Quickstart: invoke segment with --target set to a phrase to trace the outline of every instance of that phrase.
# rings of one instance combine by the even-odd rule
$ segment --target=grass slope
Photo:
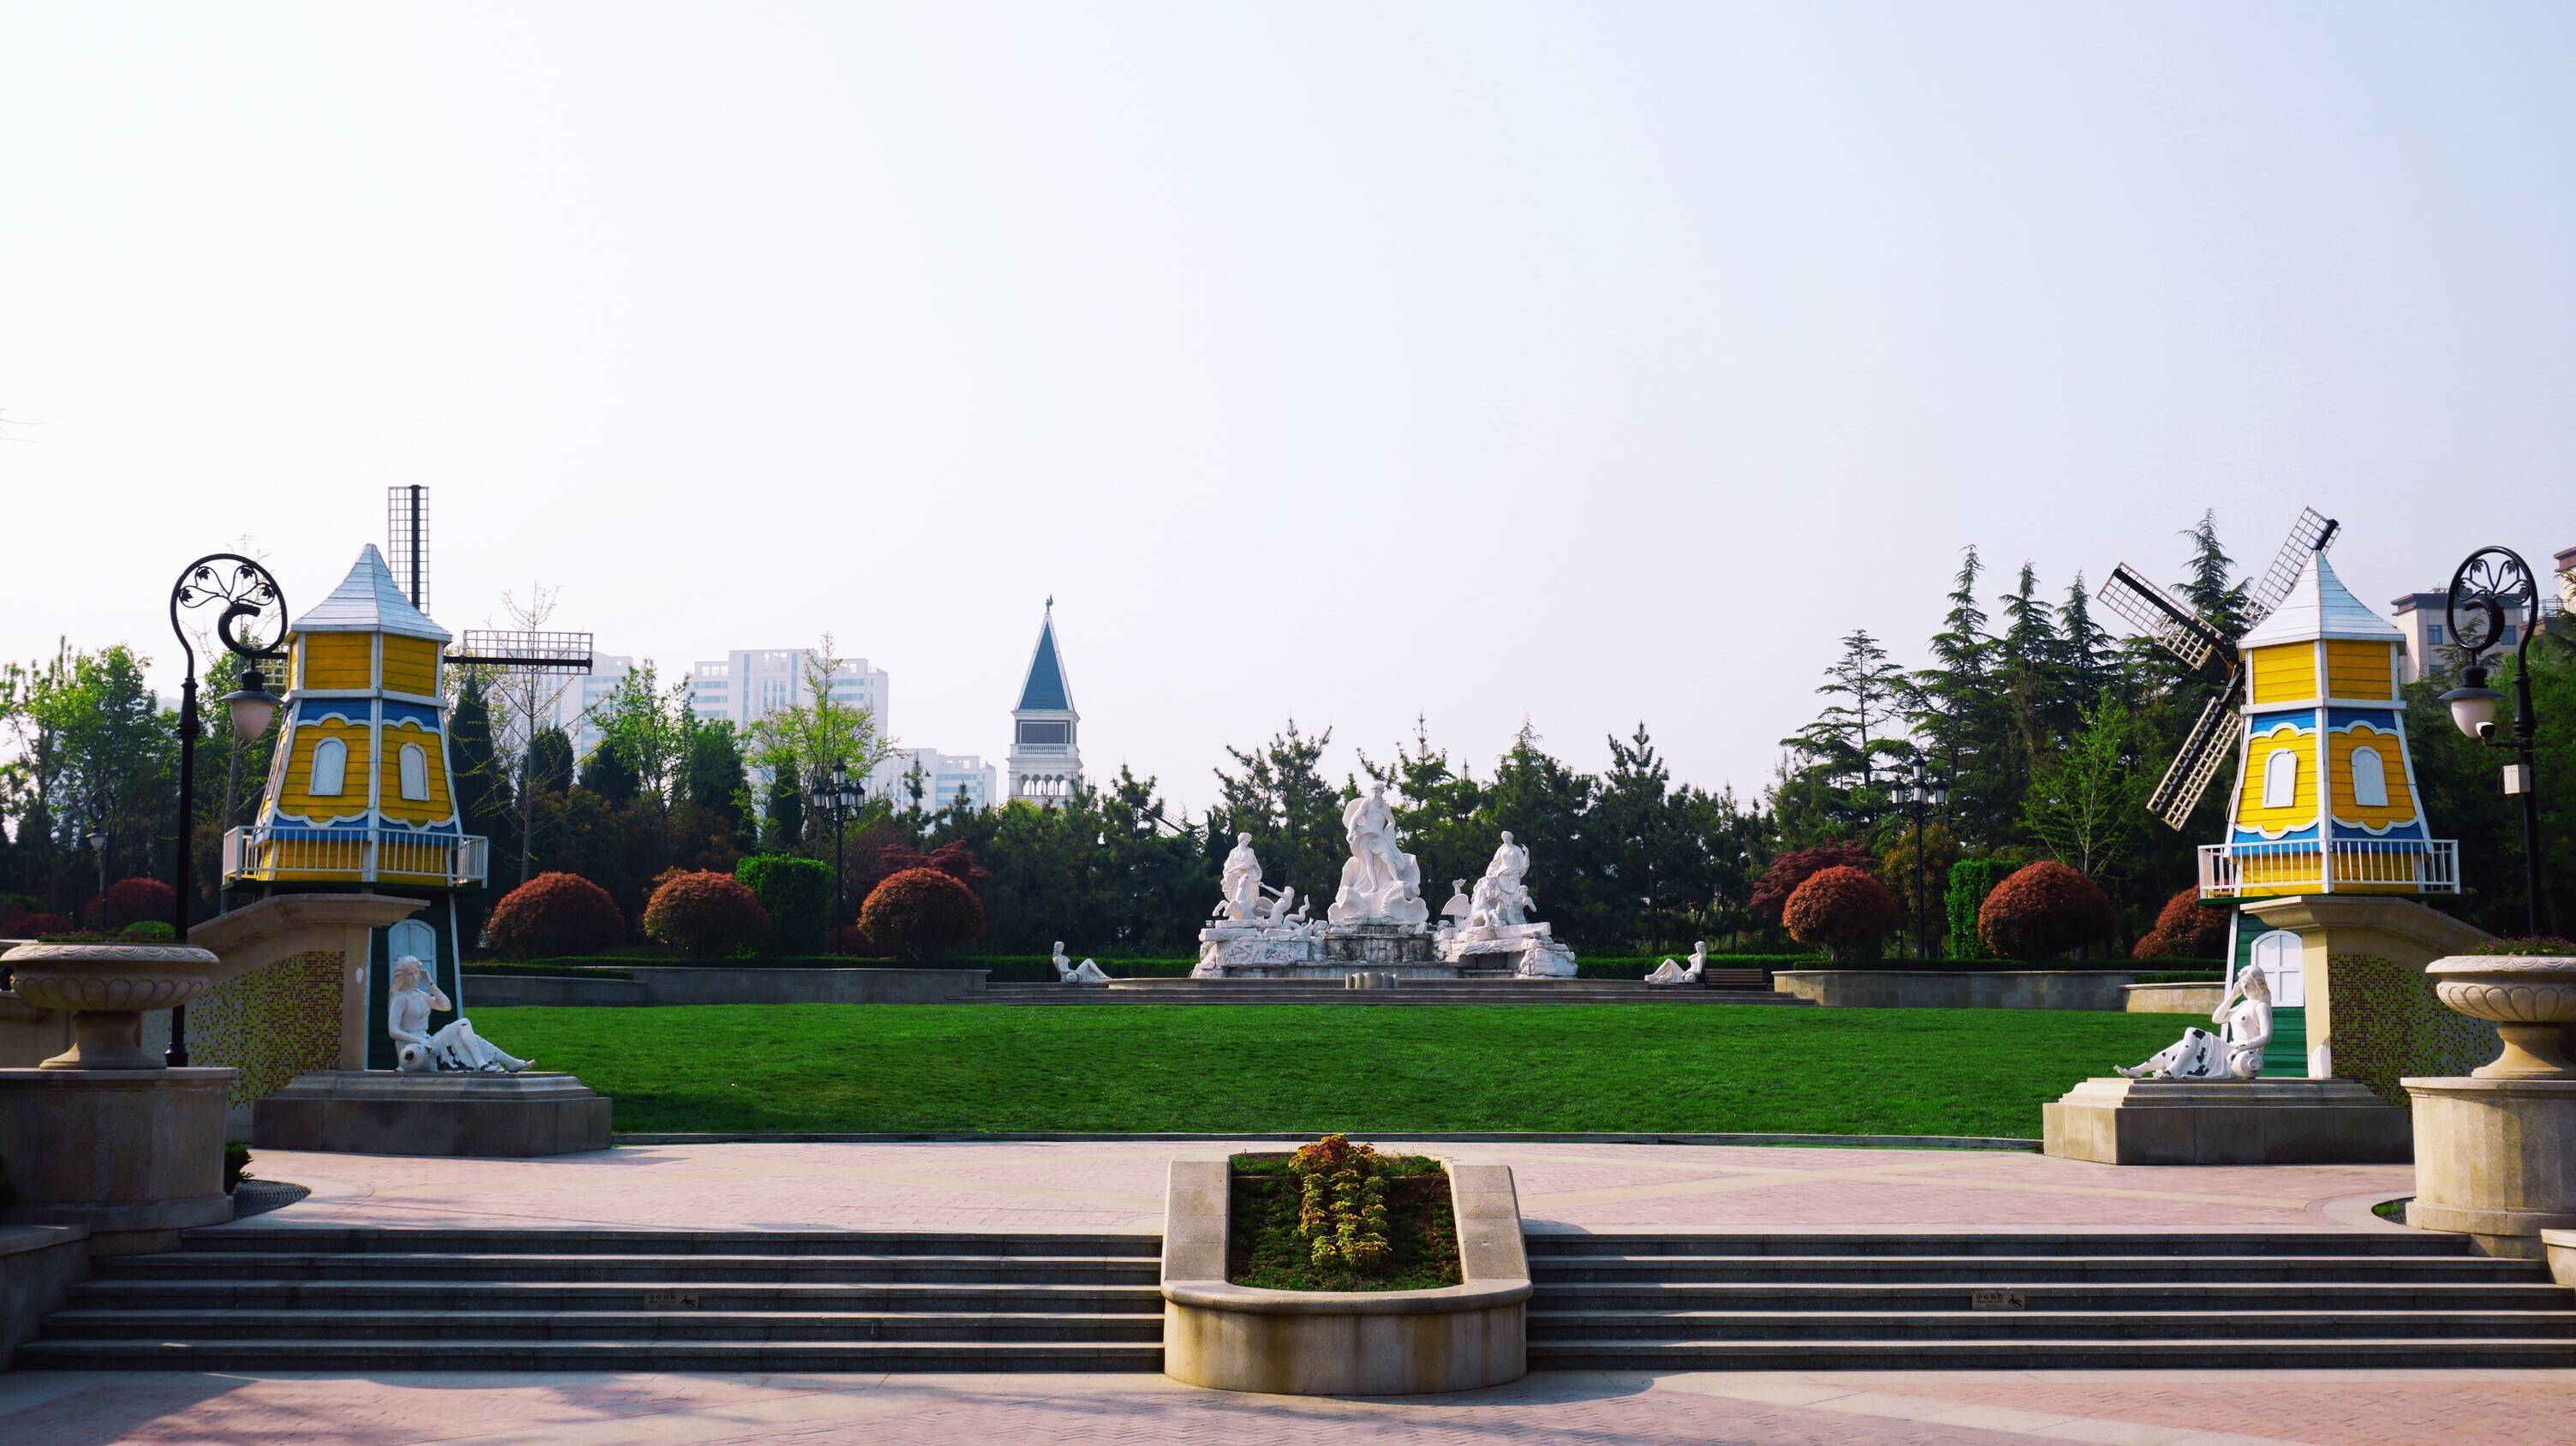
[[[716,1132],[962,1130],[1154,1131],[1653,1130],[2037,1136],[2040,1106],[2083,1078],[2144,1058],[2179,1035],[2184,1016],[2021,1010],[1874,1010],[1705,1005],[1173,1006],[1049,1008],[978,1005],[752,1005],[651,1008],[499,1008],[472,1011],[479,1032],[614,1097],[619,1130]]]

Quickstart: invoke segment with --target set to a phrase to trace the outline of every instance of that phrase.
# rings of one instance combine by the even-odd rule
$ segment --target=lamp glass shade
[[[266,732],[282,700],[264,690],[264,681],[255,669],[246,669],[240,680],[242,687],[220,699],[227,709],[237,738],[246,743],[255,741]]]
[[[840,806],[844,809],[856,809],[862,801],[858,794],[852,790],[845,789],[838,794]]]
[[[2441,695],[2440,700],[2448,705],[2455,724],[2463,734],[2474,738],[2483,736],[2484,730],[2493,724],[2497,704],[2502,695],[2495,690],[2479,686],[2468,686],[2451,690]]]

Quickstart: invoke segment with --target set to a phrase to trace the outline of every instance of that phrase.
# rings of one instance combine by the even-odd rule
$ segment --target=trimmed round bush
[[[1786,900],[1811,877],[1823,870],[1835,867],[1850,867],[1868,870],[1874,861],[1867,844],[1844,842],[1791,851],[1775,857],[1752,888],[1748,903],[1755,914],[1765,925],[1781,921]]]
[[[2203,906],[2197,888],[2187,888],[2170,897],[2161,908],[2153,926],[2131,950],[2134,958],[2222,958],[2227,946],[2228,912]]]
[[[1799,942],[1829,948],[1837,959],[1875,957],[1880,941],[1896,927],[1901,913],[1891,892],[1865,869],[1851,865],[1834,865],[1811,874],[1788,896],[1781,915],[1791,937]]]
[[[61,914],[40,911],[19,914],[5,921],[0,921],[0,937],[40,939],[73,933],[75,927],[71,919]]]
[[[734,877],[751,890],[771,920],[770,952],[788,955],[812,954],[823,949],[832,914],[835,881],[832,867],[823,861],[782,855],[762,855],[742,859],[735,865]]]
[[[169,884],[156,878],[137,876],[123,879],[110,884],[105,892],[93,900],[90,908],[91,928],[103,932],[119,931],[134,923],[153,920],[169,921],[175,912],[175,893]]]
[[[2116,924],[2112,904],[2098,885],[2077,870],[2055,861],[2041,861],[2020,868],[1994,887],[1979,910],[1979,938],[2000,958],[2020,960],[2050,960],[2108,936]]]
[[[489,938],[507,957],[518,960],[591,954],[619,942],[625,935],[625,922],[610,894],[580,874],[552,871],[538,874],[503,897],[493,909],[486,924]]]
[[[674,871],[661,877],[641,920],[646,936],[695,959],[721,958],[764,942],[771,932],[771,920],[751,890],[730,875],[713,871]]]
[[[870,941],[908,959],[930,959],[974,941],[987,927],[984,911],[973,890],[952,875],[933,868],[910,868],[887,876],[869,895],[860,915],[860,929]]]
[[[168,942],[175,940],[176,932],[172,923],[163,919],[142,919],[129,924],[117,932],[119,938],[144,943]]]

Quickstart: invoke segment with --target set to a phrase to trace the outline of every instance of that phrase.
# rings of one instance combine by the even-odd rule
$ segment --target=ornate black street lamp
[[[222,696],[238,739],[253,742],[265,732],[281,700],[268,692],[256,660],[277,655],[287,625],[282,592],[273,576],[257,561],[226,552],[201,558],[185,570],[171,592],[170,618],[186,659],[179,719],[180,765],[177,842],[174,853],[174,939],[185,945],[191,924],[194,761],[199,722],[195,652],[180,612],[221,604],[212,630],[227,650],[242,659],[234,692]],[[166,1063],[174,1068],[188,1065],[184,1007],[174,1007]]]
[[[834,760],[828,779],[818,779],[809,796],[813,806],[830,814],[834,844],[835,898],[829,949],[834,954],[841,952],[840,921],[846,908],[845,877],[846,858],[843,843],[846,816],[864,800],[861,788],[852,780],[846,760]]]
[[[2515,761],[2503,769],[2503,792],[2519,796],[2523,821],[2528,927],[2532,936],[2546,935],[2549,912],[2542,890],[2534,743],[2537,727],[2529,669],[2529,651],[2542,619],[2538,578],[2520,556],[2509,548],[2488,547],[2471,554],[2459,567],[2450,584],[2446,614],[2452,640],[2465,654],[2460,686],[2440,695],[2458,728],[2472,739],[2515,752]],[[2494,716],[2502,694],[2486,686],[2490,672],[2481,661],[2486,651],[2512,641],[2517,652],[2512,740],[2499,737]]]
[[[1947,788],[1931,778],[1920,756],[1913,760],[1911,775],[1897,789],[1898,800],[1906,807],[1911,819],[1917,878],[1915,905],[1918,958],[1928,959],[1928,925],[1930,914],[1928,894],[1928,870],[1924,847],[1924,829],[1932,810],[1947,805]]]

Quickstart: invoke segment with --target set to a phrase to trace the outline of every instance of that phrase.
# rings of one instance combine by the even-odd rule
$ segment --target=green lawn
[[[1224,1006],[759,1005],[644,1008],[497,1008],[473,1011],[478,1032],[613,1096],[620,1131],[1202,1131],[1599,1130],[2038,1136],[2041,1106],[2082,1078],[2142,1059],[2179,1035],[2185,1016],[2022,1010],[1877,1010],[1708,1005]]]

